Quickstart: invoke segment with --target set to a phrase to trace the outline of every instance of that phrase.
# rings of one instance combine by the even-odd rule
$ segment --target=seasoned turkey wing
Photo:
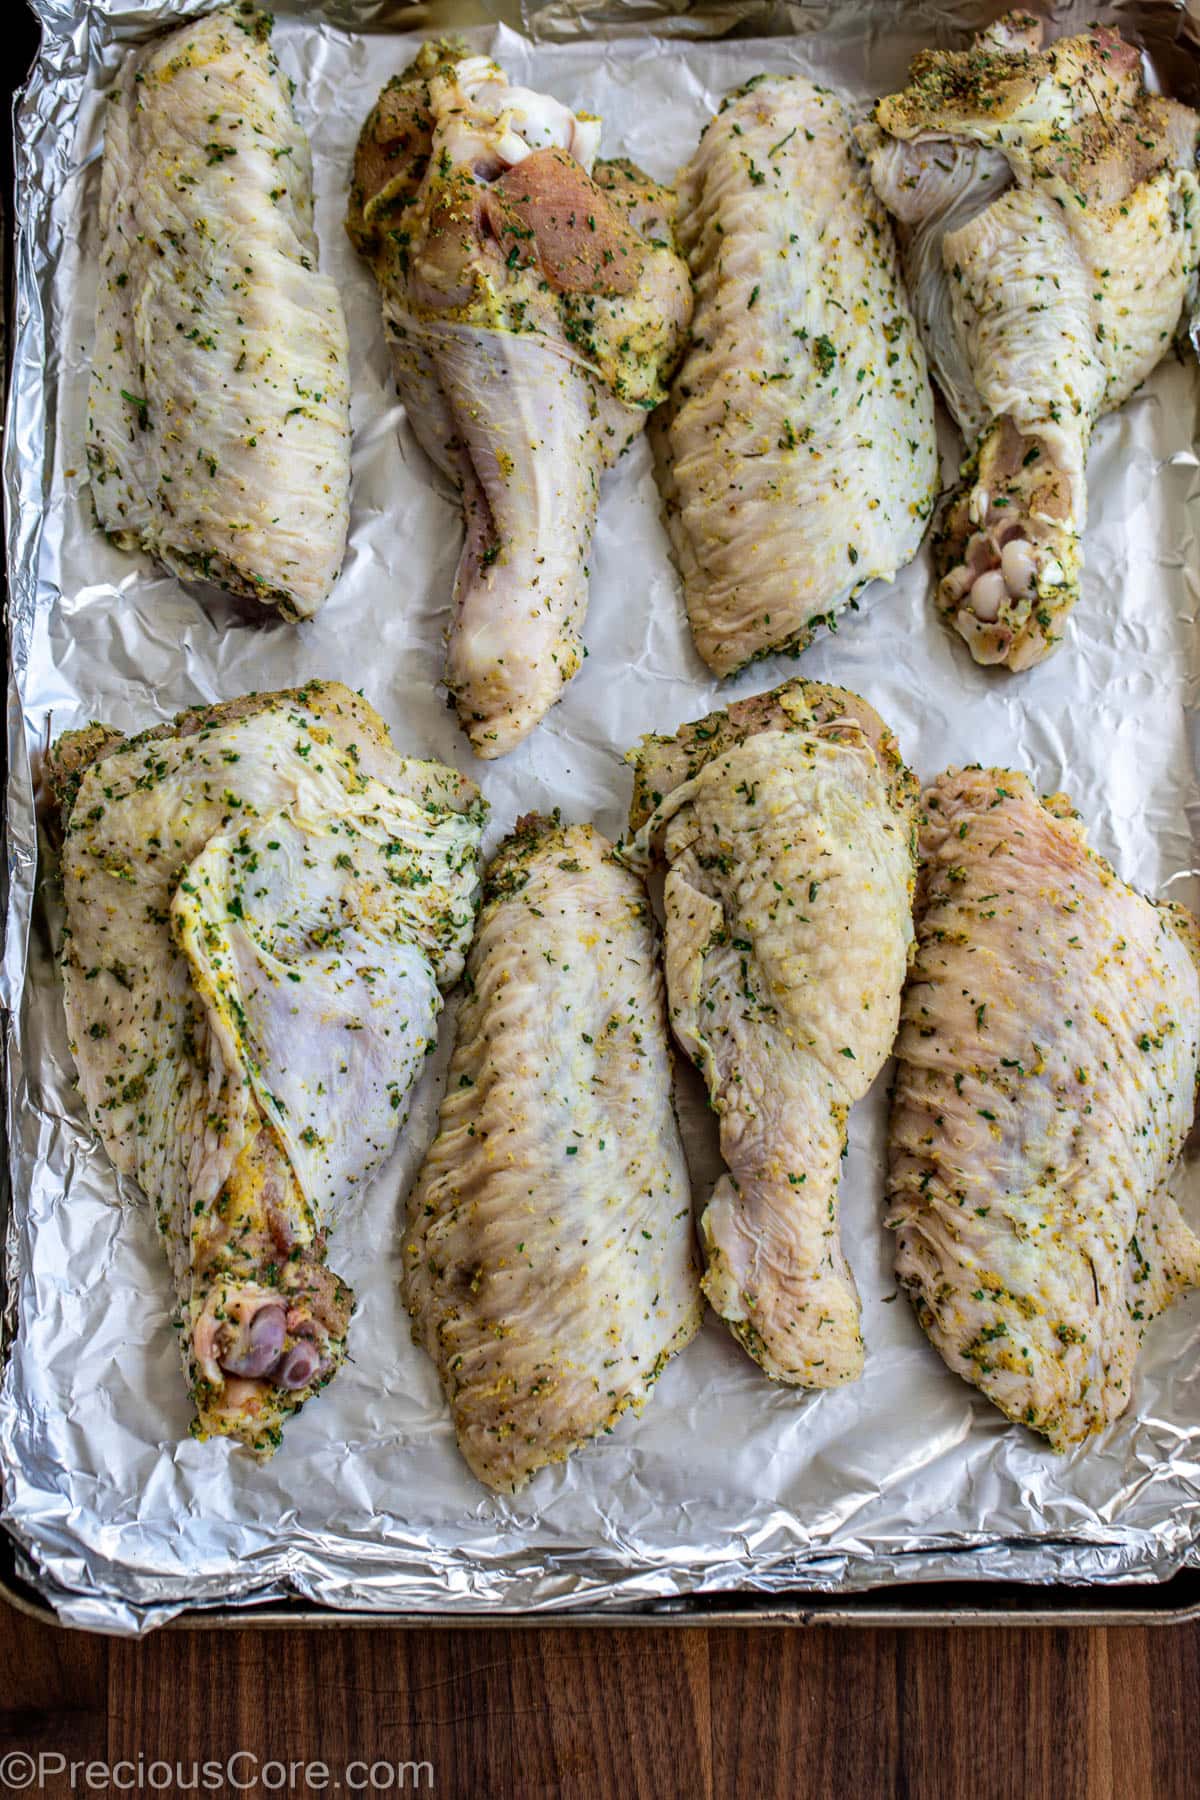
[[[269,16],[239,3],[183,26],[126,58],[107,110],[100,206],[100,274],[88,417],[88,459],[97,521],[120,548],[143,550],[176,574],[200,576],[298,617],[315,613],[335,585],[347,541],[350,468],[348,344],[341,303],[333,282],[318,272],[309,147],[269,43]]]
[[[415,1335],[439,1368],[462,1453],[478,1478],[495,1489],[517,1488],[540,1467],[564,1458],[631,1408],[639,1412],[663,1367],[694,1335],[701,1320],[688,1178],[673,1108],[670,1057],[655,928],[641,881],[615,860],[610,844],[590,827],[532,816],[522,820],[490,866],[438,1131],[411,1197],[404,1281]]]
[[[873,578],[890,579],[916,553],[937,493],[937,464],[932,395],[923,354],[902,285],[889,219],[871,187],[845,105],[837,96],[798,77],[760,76],[726,98],[679,181],[679,231],[696,286],[693,336],[665,411],[653,427],[658,471],[696,648],[719,676],[774,651],[801,652]]]
[[[728,1171],[718,1182],[702,1218],[707,1298],[766,1373],[783,1382],[821,1388],[857,1378],[863,1361],[858,1293],[840,1243],[836,1202],[850,1106],[868,1090],[892,1049],[911,938],[915,785],[886,726],[865,702],[842,689],[796,681],[683,728],[672,738],[647,737],[631,757],[637,771],[627,857],[641,866],[657,851],[667,865],[665,947],[668,998],[673,1032],[706,1079]]]
[[[1088,447],[1096,419],[1124,402],[1157,365],[1192,308],[1200,243],[1195,162],[1200,119],[1190,108],[1146,93],[1138,51],[1104,25],[1042,48],[1042,23],[1014,13],[977,37],[969,51],[923,53],[913,62],[908,89],[877,102],[873,121],[859,130],[878,193],[896,217],[920,326],[935,373],[970,451],[936,538],[937,606],[980,662],[1025,669],[1050,654],[1079,595]]]
[[[595,163],[600,123],[508,81],[496,64],[447,43],[430,43],[382,93],[359,137],[347,229],[376,274],[398,387],[423,450],[460,491],[466,536],[455,580],[445,677],[473,747],[482,758],[500,757],[524,739],[553,705],[582,662],[590,548],[603,473],[640,432],[677,360],[692,306],[686,268],[673,249],[674,197],[627,163]]]
[[[1092,850],[1064,795],[1040,801],[1023,773],[978,768],[948,771],[924,794],[917,907],[917,954],[905,995],[890,1129],[889,1222],[897,1233],[896,1268],[923,1327],[949,1366],[976,1386],[1011,1419],[1029,1425],[1062,1451],[1122,1415],[1129,1402],[1135,1361],[1146,1326],[1182,1289],[1200,1283],[1200,1244],[1169,1193],[1168,1180],[1194,1116],[1200,1031],[1200,926],[1182,906],[1142,899]]]
[[[442,765],[398,757],[375,711],[339,684],[311,683],[305,688],[192,711],[129,742],[101,727],[67,735],[51,751],[47,777],[65,812],[62,870],[67,922],[62,961],[66,1014],[84,1102],[118,1172],[133,1177],[152,1202],[175,1281],[182,1356],[196,1411],[195,1435],[226,1435],[269,1455],[289,1413],[330,1380],[343,1358],[354,1296],[326,1264],[327,1224],[390,1149],[405,1118],[407,1094],[434,1044],[442,992],[460,973],[474,917],[483,805],[473,785]]]

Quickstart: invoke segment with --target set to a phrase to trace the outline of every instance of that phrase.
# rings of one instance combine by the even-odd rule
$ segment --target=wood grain
[[[69,1758],[87,1757],[106,1741],[108,1702],[108,1663],[106,1642],[100,1638],[75,1636],[36,1625],[6,1608],[0,1610],[0,1754],[18,1748],[36,1756],[43,1750],[58,1750]]]
[[[863,1631],[812,1630],[384,1631],[160,1633],[138,1643],[60,1633],[0,1609],[0,1752],[58,1750],[76,1760],[221,1761],[238,1749],[285,1764],[324,1762],[335,1780],[353,1762],[431,1762],[436,1793],[476,1800],[554,1796],[583,1800],[618,1795],[644,1800],[876,1800],[1189,1800],[1200,1791],[1195,1742],[1200,1710],[1200,1629]],[[41,1790],[57,1798],[72,1791],[62,1778]],[[292,1795],[320,1792],[297,1778]]]

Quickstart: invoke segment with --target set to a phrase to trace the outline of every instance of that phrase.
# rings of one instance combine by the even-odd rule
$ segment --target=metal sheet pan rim
[[[669,1609],[645,1610],[583,1608],[551,1614],[497,1609],[472,1613],[375,1613],[329,1607],[188,1608],[162,1622],[163,1631],[357,1631],[595,1629],[746,1629],[750,1628],[963,1629],[1168,1627],[1200,1623],[1200,1600],[1172,1608],[1104,1606],[1089,1598],[1077,1605],[1064,1602],[1030,1608],[944,1604],[903,1607],[880,1606],[866,1597],[820,1604],[812,1598],[784,1597],[777,1604],[747,1593],[744,1604],[713,1613],[700,1609],[691,1596]],[[63,1617],[45,1600],[30,1599],[0,1578],[0,1601],[34,1622],[64,1631],[97,1631]]]

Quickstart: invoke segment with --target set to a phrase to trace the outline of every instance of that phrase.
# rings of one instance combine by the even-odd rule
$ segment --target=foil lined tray
[[[348,168],[357,131],[379,88],[428,34],[461,27],[519,78],[605,116],[604,154],[626,154],[669,181],[724,91],[762,69],[797,70],[865,99],[897,86],[922,45],[955,43],[1001,6],[882,0],[680,8],[662,0],[560,0],[488,23],[467,8],[330,0],[279,16],[275,41],[313,144],[322,260],[342,288],[353,350],[354,479],[350,552],[339,588],[316,621],[290,626],[199,584],[185,586],[111,547],[93,526],[83,433],[96,265],[103,93],[127,44],[206,8],[196,0],[34,0],[46,37],[16,114],[16,301],[4,476],[10,594],[8,901],[3,968],[9,1167],[0,1466],[17,1578],[69,1623],[132,1634],[196,1608],[253,1619],[296,1596],[365,1619],[791,1617],[902,1616],[909,1584],[973,1583],[983,1612],[993,1584],[1103,1584],[1185,1584],[1200,1565],[1200,1294],[1180,1300],[1146,1339],[1130,1414],[1087,1450],[1059,1459],[947,1372],[895,1291],[881,1212],[886,1074],[852,1116],[842,1229],[863,1296],[867,1373],[854,1386],[815,1396],[771,1387],[714,1319],[663,1377],[647,1410],[510,1500],[484,1495],[458,1459],[432,1367],[413,1346],[395,1282],[403,1198],[431,1133],[452,1029],[452,1007],[398,1152],[337,1231],[336,1258],[360,1296],[350,1363],[265,1468],[227,1444],[194,1444],[169,1315],[170,1287],[147,1205],[115,1178],[77,1097],[53,958],[61,921],[47,857],[39,855],[32,775],[48,737],[95,716],[136,729],[192,703],[326,675],[363,687],[391,724],[398,747],[470,767],[492,801],[492,844],[522,811],[554,806],[616,834],[629,796],[622,753],[647,728],[665,729],[794,672],[778,659],[717,685],[691,649],[644,442],[607,480],[596,541],[586,667],[534,738],[502,763],[475,766],[439,688],[442,630],[458,543],[457,502],[432,479],[392,390],[373,282],[341,231]],[[883,713],[922,776],[955,761],[1007,761],[1070,793],[1122,874],[1147,890],[1198,902],[1197,825],[1198,371],[1173,358],[1095,436],[1084,593],[1059,656],[1016,680],[976,668],[931,616],[925,555],[804,656],[802,672],[856,688]],[[1098,10],[1143,44],[1165,88],[1200,100],[1200,19],[1189,7],[1132,3]],[[699,1202],[719,1166],[699,1084],[681,1070],[680,1104]],[[1184,1166],[1178,1192],[1200,1219],[1200,1168]],[[1054,30],[1080,29],[1096,6],[1054,7]],[[943,426],[944,474],[952,475],[960,448]]]

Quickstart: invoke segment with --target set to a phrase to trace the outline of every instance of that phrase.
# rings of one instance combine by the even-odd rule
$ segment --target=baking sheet
[[[622,752],[639,737],[801,672],[859,690],[883,713],[922,776],[958,760],[1008,761],[1074,796],[1103,852],[1137,885],[1196,903],[1197,498],[1196,367],[1171,358],[1095,437],[1084,593],[1059,656],[1018,679],[976,668],[931,614],[925,556],[889,587],[878,584],[799,665],[775,659],[717,685],[692,651],[643,442],[606,481],[593,557],[588,661],[539,732],[502,763],[475,765],[440,689],[441,635],[459,541],[458,504],[435,483],[392,391],[374,284],[341,231],[347,173],[358,129],[378,90],[444,15],[352,0],[278,19],[275,41],[313,145],[322,258],[344,295],[352,345],[354,469],[350,555],[334,596],[315,621],[293,626],[199,584],[185,586],[111,547],[93,527],[83,434],[96,267],[102,96],[125,42],[204,7],[171,0],[36,0],[49,37],[19,113],[15,366],[4,465],[12,601],[7,932],[3,967],[13,1208],[6,1240],[8,1362],[0,1395],[4,1520],[24,1549],[26,1575],[70,1623],[134,1633],[188,1606],[296,1594],[361,1612],[610,1609],[701,1591],[853,1590],[909,1580],[1152,1581],[1200,1559],[1200,1295],[1186,1297],[1149,1331],[1128,1416],[1085,1451],[1060,1459],[947,1372],[895,1290],[881,1206],[887,1072],[852,1116],[842,1204],[844,1240],[863,1295],[867,1369],[860,1383],[816,1396],[771,1386],[715,1319],[664,1375],[646,1411],[509,1500],[484,1494],[459,1461],[432,1366],[412,1345],[396,1282],[402,1199],[433,1129],[454,1007],[399,1151],[336,1233],[335,1260],[360,1295],[350,1362],[264,1468],[228,1444],[191,1442],[164,1264],[145,1202],[115,1179],[76,1094],[53,960],[57,902],[37,855],[30,768],[48,737],[95,716],[134,730],[192,703],[327,676],[365,687],[404,751],[444,757],[479,779],[493,807],[489,848],[521,811],[553,806],[616,835],[629,797]],[[1001,8],[856,4],[669,14],[651,1],[606,8],[555,2],[524,21],[468,33],[519,79],[605,116],[604,155],[627,155],[669,180],[723,92],[762,69],[794,70],[866,97],[901,85],[910,54]],[[1197,75],[1183,9],[1100,9],[1153,42],[1176,87]],[[707,1115],[690,1072],[680,1072],[681,1102],[699,1206],[717,1169]],[[1188,1215],[1200,1223],[1200,1168],[1178,1181]],[[1097,14],[1094,6],[1055,9],[1056,27],[1076,30]],[[961,452],[944,424],[946,477]]]

